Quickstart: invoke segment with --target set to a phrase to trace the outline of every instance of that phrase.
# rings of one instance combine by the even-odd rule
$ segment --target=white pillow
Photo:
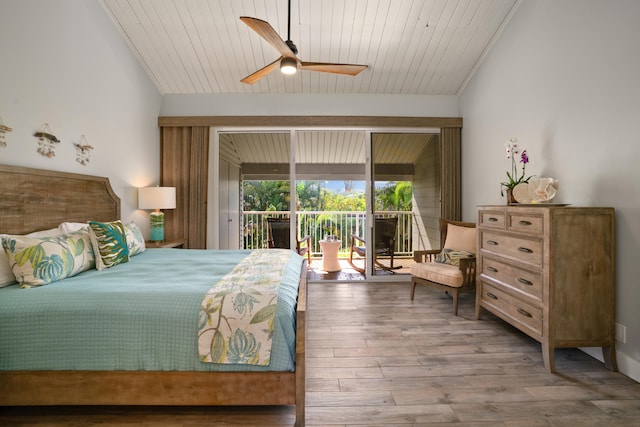
[[[4,250],[0,244],[0,288],[16,283],[16,279],[13,273],[7,256]],[[7,236],[4,234],[0,234],[0,242],[4,236]]]
[[[16,277],[14,275],[11,268],[8,257],[0,242],[0,288],[13,284],[17,283]],[[52,229],[44,230],[27,234],[26,236],[31,237],[37,238],[44,237],[53,237],[62,233],[60,231],[57,227]],[[0,234],[0,241],[4,236],[8,236],[5,234]]]
[[[127,243],[129,251],[129,257],[133,256],[145,251],[146,247],[144,238],[141,232],[133,220],[131,222],[125,225],[125,230]]]
[[[72,233],[80,230],[85,229],[87,232],[90,226],[86,223],[62,222],[58,227],[59,230],[64,234]]]

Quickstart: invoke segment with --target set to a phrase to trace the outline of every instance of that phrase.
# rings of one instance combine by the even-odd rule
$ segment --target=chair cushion
[[[443,248],[453,249],[467,251],[475,254],[476,252],[477,236],[475,227],[467,227],[448,224],[447,227],[447,236]]]
[[[432,262],[427,263],[416,263],[409,268],[412,275],[418,277],[431,281],[453,287],[461,287],[463,284],[463,276],[461,271],[458,267],[447,264]]]

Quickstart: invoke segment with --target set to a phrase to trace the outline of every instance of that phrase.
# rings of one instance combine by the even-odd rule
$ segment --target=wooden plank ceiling
[[[330,93],[448,95],[459,94],[521,0],[291,0],[291,38],[299,50],[298,58],[305,61],[367,64],[368,68],[355,77],[299,70],[294,76],[285,76],[276,70],[253,85],[242,84],[241,79],[277,59],[280,54],[241,21],[239,16],[249,16],[268,21],[283,39],[287,40],[287,0],[102,0],[103,6],[161,93],[166,94]]]

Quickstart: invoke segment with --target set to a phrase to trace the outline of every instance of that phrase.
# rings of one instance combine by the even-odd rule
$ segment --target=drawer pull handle
[[[531,314],[525,310],[519,308],[518,307],[517,312],[525,316],[530,318],[533,317],[532,314]]]
[[[493,299],[497,300],[498,298],[497,296],[490,292],[487,292],[487,296]]]
[[[518,247],[518,251],[525,253],[533,253],[533,250],[525,247]]]
[[[491,266],[487,266],[487,270],[495,273],[498,272],[498,268],[497,270],[496,268]]]
[[[497,247],[498,243],[498,242],[493,240],[489,240],[488,239],[487,244],[492,245],[496,245]]]
[[[497,222],[498,220],[497,218],[493,217],[489,217],[488,220],[490,222]]]
[[[531,286],[534,284],[532,282],[526,279],[522,278],[520,278],[517,279],[520,283]]]
[[[532,225],[532,222],[525,220],[521,220],[520,219],[519,224],[524,226],[528,226]]]

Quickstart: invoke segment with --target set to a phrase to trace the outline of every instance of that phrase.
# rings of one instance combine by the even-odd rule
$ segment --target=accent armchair
[[[476,250],[477,240],[475,223],[445,220],[440,218],[440,228],[442,249],[434,250],[414,251],[415,264],[410,267],[411,276],[411,298],[413,302],[416,284],[425,285],[453,294],[453,312],[457,317],[458,309],[458,298],[460,293],[465,287],[475,284],[476,268]]]

